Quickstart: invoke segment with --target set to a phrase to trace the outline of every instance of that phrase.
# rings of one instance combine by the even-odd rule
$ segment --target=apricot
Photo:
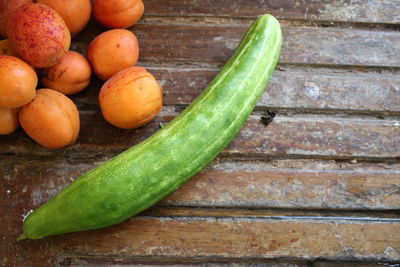
[[[44,5],[35,3],[31,3],[20,6],[10,17],[8,23],[8,37],[18,55],[29,64],[35,67],[49,67],[58,63],[69,49],[71,39],[69,31],[63,20],[57,12],[50,8]]]
[[[142,0],[93,0],[93,15],[95,20],[101,25],[105,27],[112,28],[127,28],[133,25],[142,17],[144,10],[144,5]]]
[[[0,134],[4,135],[5,134],[9,134],[11,133],[19,126],[18,115],[19,108],[12,109],[8,108],[0,108]]]
[[[62,60],[57,64],[51,67],[43,69],[44,76],[41,78],[41,82],[45,87],[53,89],[67,95],[78,93],[87,87],[90,81],[91,73],[91,67],[87,59],[80,54],[74,51],[68,51]]]
[[[61,148],[73,144],[76,140],[79,133],[80,123],[79,114],[76,105],[65,95],[57,91],[45,88],[43,89],[39,89],[34,99],[28,104],[22,107],[19,113],[19,121],[24,131],[35,141],[41,145],[48,148]]]
[[[125,129],[130,129],[139,127],[151,121],[160,111],[162,107],[162,89],[154,76],[141,67],[136,66],[132,66],[119,72],[105,82],[100,91],[99,96],[99,102],[102,114],[106,121],[117,127]]]
[[[85,27],[88,22],[90,18],[91,12],[91,5],[90,0],[68,0],[67,2],[64,0],[37,0],[37,3],[43,4],[48,6],[53,9],[62,17],[68,28],[72,36],[76,35]]]
[[[31,1],[33,0],[0,0],[0,35],[1,35],[5,38],[7,38],[7,26],[8,20],[11,14],[19,7],[24,4],[33,2]]]
[[[30,102],[34,97],[36,93],[36,88],[38,80],[36,73],[33,68],[20,59],[12,56],[4,55],[0,55],[0,107],[7,108],[16,108],[24,105]]]
[[[5,39],[0,41],[0,55],[8,55],[16,57],[18,56],[17,54],[12,47],[12,46],[11,42],[7,39]]]
[[[119,71],[125,68],[136,64],[139,56],[139,48],[137,38],[131,31],[124,29],[113,29],[102,33],[90,42],[87,53],[88,60],[91,64],[96,75],[102,80],[106,80]]]

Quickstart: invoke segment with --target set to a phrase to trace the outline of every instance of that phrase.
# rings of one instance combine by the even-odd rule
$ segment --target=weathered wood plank
[[[396,160],[400,155],[400,121],[368,119],[324,117],[320,116],[292,117],[276,116],[273,122],[266,126],[261,122],[260,115],[255,114],[249,118],[242,129],[236,137],[223,152],[224,155],[236,155],[248,157],[301,157],[347,159],[359,158],[386,159]],[[81,129],[77,143],[64,149],[52,151],[41,147],[35,144],[20,131],[4,136],[0,136],[0,152],[5,153],[29,153],[33,156],[50,156],[56,153],[63,153],[79,155],[86,152],[83,148],[101,151],[103,149],[112,150],[118,152],[128,148],[150,136],[160,128],[160,124],[168,123],[176,114],[170,106],[165,112],[157,116],[152,122],[145,126],[134,130],[124,130],[113,127],[105,122],[99,111],[89,112],[81,112]]]
[[[253,17],[265,13],[270,13],[282,19],[289,19],[313,21],[334,21],[380,23],[400,23],[400,16],[396,11],[400,5],[400,1],[396,0],[389,0],[367,1],[358,0],[346,1],[333,1],[325,0],[321,1],[303,0],[294,0],[278,1],[270,0],[232,1],[228,4],[224,1],[206,1],[198,0],[190,1],[170,0],[164,1],[162,6],[158,0],[145,0],[146,15],[179,16],[208,16],[231,17]]]
[[[283,26],[283,45],[280,59],[280,63],[312,64],[333,65],[395,67],[400,67],[400,60],[397,56],[400,52],[399,42],[400,36],[399,32],[393,31],[383,31],[335,28],[303,27]],[[168,61],[188,61],[225,62],[232,54],[249,25],[227,25],[223,24],[203,25],[192,24],[188,25],[168,25],[162,24],[137,24],[130,29],[138,36],[141,60]],[[72,44],[71,49],[85,53],[89,42],[105,29],[91,23],[85,32],[77,36]]]
[[[321,28],[283,27],[283,45],[280,59],[281,63],[352,65],[392,67],[400,67],[399,57],[400,51],[399,43],[400,37],[399,32],[389,32],[362,30],[355,30],[335,28]],[[138,35],[141,59],[193,61],[212,61],[225,62],[232,54],[248,25],[227,27],[199,26],[147,25],[137,25],[131,29]]]
[[[382,164],[378,165],[365,163],[351,164],[302,160],[280,160],[272,162],[227,162],[217,160],[180,187],[180,189],[164,199],[160,204],[172,206],[203,207],[234,207],[251,208],[326,209],[395,210],[400,209],[400,166],[396,165]],[[0,175],[0,186],[3,192],[3,201],[10,210],[16,212],[18,218],[30,210],[45,202],[73,180],[111,156],[100,158],[94,161],[80,162],[76,159],[67,160],[56,156],[51,159],[24,160],[24,164],[3,157],[0,167],[2,171]]]
[[[81,263],[97,263],[101,262],[130,263],[140,260],[145,261],[161,259],[165,262],[173,262],[178,260],[182,262],[209,262],[215,260],[222,262],[257,262],[283,258],[287,262],[294,260],[299,261],[320,259],[337,260],[361,260],[394,262],[399,260],[398,250],[400,245],[399,235],[395,234],[399,226],[399,219],[357,218],[282,217],[278,219],[273,217],[226,217],[178,217],[172,216],[166,217],[136,216],[136,217],[118,225],[99,230],[62,235],[34,241],[15,242],[15,231],[4,232],[3,239],[8,241],[1,244],[0,255],[3,263],[10,266],[28,262],[46,266],[53,266],[57,263],[68,264],[72,262]]]
[[[221,218],[203,217],[197,218],[183,217],[137,217],[119,225],[100,230],[77,233],[55,237],[34,242],[25,242],[26,246],[30,245],[28,255],[57,253],[59,255],[91,255],[115,257],[169,257],[190,258],[255,259],[269,259],[278,258],[306,260],[318,259],[357,260],[373,260],[395,261],[400,260],[400,235],[393,233],[398,233],[399,223],[395,221],[391,222],[371,222],[338,220],[288,219],[277,220],[265,218],[243,218],[235,217]]]
[[[280,155],[290,156],[299,155],[330,157],[345,157],[349,158],[354,157],[379,157],[395,158],[400,156],[400,148],[398,142],[400,135],[400,128],[396,121],[386,121],[355,119],[343,119],[325,118],[308,116],[301,118],[278,117],[267,127],[263,126],[258,119],[249,119],[240,133],[226,149],[227,153],[233,153],[258,154],[263,155],[267,154],[279,156]]]
[[[230,164],[222,164],[205,170],[186,183],[177,191],[165,199],[163,203],[170,205],[191,206],[205,206],[267,208],[302,208],[333,209],[400,209],[400,172],[389,170],[366,170],[359,167],[355,169],[341,169],[337,164],[335,169],[321,169],[333,167],[325,164],[313,169],[301,169],[297,168],[287,169],[273,168],[264,163],[251,164],[234,162]]]
[[[400,22],[398,11],[399,0],[360,1],[316,1],[308,0],[270,1],[253,0],[247,1],[207,1],[147,0],[144,21],[131,28],[140,38],[141,64],[147,65],[165,87],[165,109],[155,121],[140,129],[128,131],[117,129],[104,122],[97,106],[97,92],[102,83],[95,79],[90,88],[73,98],[81,109],[82,130],[77,144],[61,150],[47,150],[36,145],[19,130],[10,136],[0,136],[0,254],[0,265],[11,266],[106,265],[153,264],[207,266],[211,263],[261,263],[265,266],[305,267],[304,262],[324,259],[335,261],[363,261],[396,263],[400,261],[400,242],[398,213],[400,202],[400,164],[400,122],[396,118],[400,111],[398,70],[400,66],[399,32],[394,30]],[[40,205],[76,177],[119,152],[143,140],[159,129],[159,124],[168,122],[202,90],[232,53],[252,18],[267,11],[283,19],[284,44],[280,66],[252,116],[238,136],[216,161],[154,208],[120,225],[101,230],[60,236],[37,241],[14,242],[20,232],[23,215]],[[268,127],[259,122],[264,110],[270,108],[282,111],[307,109],[322,115],[278,115]],[[92,23],[73,43],[72,48],[84,53],[90,40],[105,29]],[[329,21],[338,22],[339,27],[318,28]],[[346,160],[357,158],[349,163],[324,160],[319,158]],[[353,113],[350,118],[339,118],[338,112]],[[333,266],[337,264],[318,261],[317,266]],[[374,115],[382,116],[391,115],[385,120],[372,119]],[[310,160],[276,159],[281,158],[311,158]],[[278,264],[267,264],[277,259],[284,260]]]
[[[381,113],[391,114],[400,112],[400,79],[397,72],[363,72],[354,70],[323,68],[310,68],[281,65],[275,71],[269,84],[257,105],[256,109],[284,109],[300,111],[368,113],[374,115]],[[177,65],[165,64],[161,66],[147,62],[141,62],[140,65],[145,67],[158,79],[164,90],[163,105],[189,105],[194,99],[212,80],[218,72],[218,67],[211,65],[207,67],[196,67],[188,65]],[[80,110],[84,110],[98,105],[98,92],[103,83],[94,78],[90,87],[72,98]]]
[[[360,163],[355,165],[337,164],[324,162],[284,160],[267,163],[216,162],[202,172],[161,203],[169,205],[184,205],[196,207],[204,205],[211,207],[224,206],[262,208],[274,207],[338,209],[342,208],[399,209],[399,176],[400,167],[383,164],[366,164]],[[59,155],[47,160],[36,160],[9,158],[4,157],[0,162],[0,201],[0,213],[8,216],[0,216],[0,235],[6,242],[0,242],[0,258],[4,263],[16,261],[20,263],[29,261],[41,266],[54,266],[54,255],[60,253],[57,247],[52,246],[52,241],[41,246],[41,240],[16,244],[14,240],[20,232],[23,215],[41,204],[78,176],[106,159],[102,158],[85,162]],[[217,209],[207,214],[225,217],[234,215],[243,216],[243,212],[223,211]],[[184,212],[163,213],[167,216],[197,216],[205,214],[188,210]],[[147,242],[146,237],[133,235],[125,235],[134,242]],[[279,212],[263,213],[271,217],[282,216]],[[261,213],[251,212],[245,216],[251,218]],[[113,258],[118,258],[123,252],[116,250]],[[84,242],[89,236],[83,235],[78,243]],[[92,255],[94,251],[86,251],[87,255]],[[326,238],[316,230],[320,238]],[[156,211],[148,214],[163,214]],[[202,229],[209,231],[207,224]],[[153,231],[157,231],[158,227],[154,225]],[[62,236],[59,242],[65,244]],[[382,227],[393,232],[390,227]],[[342,215],[338,214],[332,222]],[[113,244],[117,245],[119,241],[115,240]],[[302,216],[300,211],[296,217]],[[350,216],[358,216],[355,212]],[[353,234],[358,235],[358,229]],[[185,257],[180,254],[176,257]]]
[[[257,105],[258,108],[270,108],[323,110],[359,112],[400,112],[400,79],[393,74],[363,73],[359,72],[333,69],[303,68],[296,68],[289,66],[281,66],[275,71],[268,87]],[[208,85],[219,70],[184,67],[178,68],[160,67],[160,68],[149,66],[148,68],[163,85],[165,93],[164,103],[168,105],[189,105],[199,93]]]
[[[165,205],[183,204],[196,205],[196,199],[205,197],[203,204],[218,205],[226,203],[225,198],[231,203],[246,206],[245,200],[257,201],[263,186],[271,189],[268,196],[276,200],[279,192],[282,203],[292,203],[293,207],[302,208],[298,204],[302,196],[311,203],[326,198],[327,205],[321,204],[324,209],[329,205],[338,209],[337,203],[342,201],[345,208],[353,208],[346,204],[352,202],[376,205],[385,202],[394,209],[398,208],[398,183],[400,169],[397,165],[373,164],[338,164],[323,162],[283,160],[268,164],[262,163],[216,162],[181,188],[169,199],[164,200]],[[93,232],[88,236],[84,233],[75,234],[73,246],[76,250],[65,250],[54,244],[53,239],[49,241],[35,241],[15,244],[14,240],[20,231],[22,215],[41,204],[78,175],[104,160],[100,159],[86,163],[60,155],[50,160],[4,160],[0,161],[1,201],[0,212],[9,216],[0,216],[1,237],[8,242],[1,243],[0,258],[10,261],[34,262],[44,267],[48,261],[50,267],[56,261],[65,259],[59,255],[67,254],[79,259],[83,255],[97,255],[96,242],[100,241],[104,250],[108,243],[108,251],[102,251],[99,257],[108,258],[128,257],[141,257],[168,256],[181,258],[204,257],[208,261],[213,257],[226,257],[218,253],[211,255],[182,255],[183,247],[172,247],[169,255],[143,254],[125,250],[128,243],[133,245],[137,250],[145,250],[162,245],[153,244],[154,240],[146,236],[139,236],[132,232],[121,232],[119,226],[106,230]],[[355,226],[355,222],[361,228],[353,228],[345,233],[346,242],[338,244],[343,251],[337,254],[327,256],[326,251],[332,251],[330,247],[324,247],[322,243],[315,244],[321,248],[315,252],[318,258],[341,259],[351,259],[398,260],[391,257],[398,257],[396,249],[386,235],[393,235],[399,226],[386,223],[382,226],[379,218],[369,225],[378,225],[376,230],[367,229],[369,241],[365,245],[365,226],[359,224],[358,219],[354,216],[347,225]],[[332,234],[332,229],[324,230],[317,226],[321,220],[341,229],[340,213],[332,219],[326,218],[316,218],[315,222],[310,223],[310,218],[304,221],[299,232],[324,240],[333,238],[325,235]],[[231,248],[224,252],[229,254],[227,260],[233,257],[266,258],[287,257],[278,253],[287,253],[297,258],[295,250],[304,257],[308,257],[308,245],[315,241],[306,239],[300,248],[285,248],[276,254],[253,255],[252,249],[244,251],[245,243],[241,249],[242,255],[231,255]],[[213,219],[208,216],[199,220],[198,224],[186,232],[175,225],[166,225],[184,237],[189,231],[196,232],[195,228],[201,228],[199,235],[204,231],[212,235],[221,230],[208,225],[208,221],[219,222],[234,212],[221,212],[222,219]],[[357,245],[363,244],[368,248],[368,252],[377,241],[378,247],[387,242],[382,254],[366,254],[360,258]],[[250,224],[240,230],[239,236],[231,237],[240,243],[245,234],[244,229],[264,229],[267,225]],[[113,237],[103,237],[110,241],[97,240],[82,251],[80,245],[108,233],[112,230]],[[72,245],[63,237],[58,237],[56,243],[67,248]],[[157,232],[161,228],[156,224],[151,224],[150,228],[145,231]],[[188,211],[179,216],[197,216],[202,213]],[[252,218],[260,216],[247,214],[245,220],[252,222]],[[156,233],[154,239],[171,239]],[[237,233],[238,229],[234,228],[221,234]],[[226,187],[230,194],[220,191],[218,187]],[[359,221],[374,221],[373,217],[359,219]],[[282,238],[282,231],[271,235]],[[210,213],[218,217],[218,209]],[[348,242],[358,242],[355,246],[346,244]],[[185,198],[195,201],[191,203],[185,202]],[[232,225],[236,224],[237,219],[232,218]],[[164,213],[169,217],[176,213]],[[117,237],[122,237],[122,246]],[[236,217],[244,218],[238,212]],[[315,175],[311,177],[305,177],[311,173]],[[215,195],[215,201],[209,201]],[[209,247],[210,251],[214,251],[214,247]],[[277,218],[271,213],[270,218]],[[162,218],[160,224],[165,225]],[[296,218],[302,217],[301,212]],[[288,221],[294,221],[287,216]],[[252,233],[248,238],[254,238]],[[379,236],[378,241],[374,237]]]

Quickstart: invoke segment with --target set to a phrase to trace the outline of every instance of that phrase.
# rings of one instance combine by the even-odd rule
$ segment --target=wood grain
[[[0,255],[6,251],[19,256],[14,258],[6,258],[11,262],[17,265],[23,262],[39,262],[46,266],[52,266],[56,263],[68,261],[71,263],[71,259],[82,260],[81,263],[89,262],[113,261],[123,263],[143,259],[148,261],[152,259],[162,259],[166,261],[186,261],[209,262],[215,260],[220,262],[269,260],[279,258],[289,261],[311,261],[317,259],[339,259],[343,261],[356,260],[367,261],[373,259],[381,261],[394,262],[399,261],[400,238],[396,233],[399,226],[398,220],[379,221],[369,220],[326,218],[285,218],[277,219],[257,217],[248,218],[238,217],[215,218],[211,217],[154,217],[138,216],[121,224],[104,229],[63,235],[34,241],[10,242],[5,246],[7,250],[0,251]]]
[[[280,63],[314,64],[325,65],[329,64],[336,65],[395,67],[400,67],[400,58],[396,55],[400,54],[399,39],[397,32],[389,32],[366,30],[356,30],[336,28],[298,27],[282,27],[283,35],[283,44]],[[226,27],[204,26],[154,25],[145,24],[133,26],[132,30],[138,36],[140,48],[140,58],[145,59],[177,61],[210,61],[225,62],[233,53],[248,25]]]
[[[270,162],[248,162],[224,161],[217,159],[216,161],[185,184],[178,190],[163,200],[162,205],[197,207],[213,207],[272,208],[327,209],[400,210],[400,166],[384,164],[378,165],[368,163],[348,164],[321,161],[317,162],[306,160],[281,160]],[[54,156],[52,161],[34,160],[24,160],[24,164],[16,163],[11,159],[5,159],[0,165],[3,172],[0,176],[2,182],[2,199],[7,205],[2,206],[7,209],[7,213],[17,213],[15,217],[19,219],[30,210],[36,208],[53,196],[65,186],[85,172],[104,161],[112,155],[108,155],[91,162],[81,162],[77,159],[69,160],[60,157]]]
[[[378,259],[382,261],[399,261],[400,235],[392,234],[397,232],[399,225],[396,221],[386,222],[339,220],[287,219],[277,220],[265,218],[247,218],[233,217],[219,218],[199,217],[195,218],[187,217],[136,217],[136,218],[115,226],[100,230],[70,234],[36,241],[36,247],[32,247],[31,241],[19,244],[19,249],[28,248],[29,256],[48,254],[66,255],[112,257],[160,257],[208,259],[214,258],[227,260],[236,259],[265,259],[282,258],[296,260],[330,259],[335,258],[343,260],[363,260]]]
[[[20,130],[0,138],[0,266],[202,266],[337,267],[342,266],[373,267],[400,264],[400,119],[400,91],[399,0],[362,1],[358,0],[319,1],[309,0],[258,0],[218,1],[145,0],[145,14],[141,21],[130,29],[138,36],[140,47],[140,64],[155,75],[164,88],[164,110],[151,124],[134,130],[121,130],[108,125],[101,116],[97,101],[98,90],[103,83],[94,78],[87,89],[71,98],[79,107],[81,118],[81,130],[77,144],[64,149],[48,150],[36,144]],[[231,56],[245,30],[257,15],[269,12],[281,19],[284,42],[279,66],[255,110],[237,137],[209,166],[154,207],[118,225],[100,230],[63,235],[34,241],[16,242],[25,215],[46,201],[81,174],[150,136],[182,111],[212,79],[226,60]],[[73,40],[71,48],[85,55],[89,42],[105,30],[92,20],[86,29]],[[267,127],[260,120],[270,109],[278,114]]]
[[[280,109],[309,110],[337,111],[372,113],[380,112],[393,113],[400,113],[400,92],[398,86],[400,79],[398,74],[350,71],[341,69],[298,68],[291,66],[279,66],[274,73],[269,85],[257,105],[257,109],[276,108]],[[174,67],[157,67],[151,64],[148,68],[163,85],[165,91],[164,104],[169,105],[189,105],[194,99],[211,81],[218,71],[214,69],[190,68],[190,66]]]
[[[396,0],[392,0],[364,1],[360,0],[346,1],[334,1],[324,0],[320,1],[304,0],[296,0],[278,1],[272,0],[232,1],[228,4],[223,1],[207,1],[197,0],[193,1],[163,0],[166,5],[160,5],[158,0],[146,0],[145,3],[149,15],[176,16],[212,16],[235,17],[252,17],[265,13],[270,13],[282,19],[291,19],[313,21],[334,21],[378,23],[400,23],[400,17],[395,11],[400,5],[400,1]]]
[[[140,216],[124,224],[100,231],[64,236],[38,241],[15,242],[15,238],[19,235],[23,216],[43,203],[78,176],[109,157],[82,160],[78,158],[69,158],[62,155],[54,155],[51,160],[21,158],[17,159],[4,157],[0,163],[2,187],[0,194],[0,213],[8,216],[0,216],[0,235],[6,242],[0,242],[0,257],[5,265],[18,266],[25,262],[32,262],[41,266],[53,266],[54,262],[75,263],[109,263],[117,264],[137,262],[142,256],[152,260],[156,256],[164,259],[170,257],[172,261],[195,258],[199,261],[209,261],[215,259],[229,261],[233,258],[266,259],[283,256],[287,257],[325,257],[327,252],[321,250],[325,249],[331,251],[331,247],[323,246],[322,242],[315,244],[315,240],[303,239],[301,248],[276,247],[276,252],[270,254],[264,247],[257,251],[254,245],[259,242],[254,237],[265,238],[258,232],[266,228],[280,228],[280,222],[276,222],[276,218],[284,218],[284,224],[307,217],[314,220],[306,219],[297,223],[292,227],[305,235],[320,240],[331,240],[332,229],[327,230],[319,226],[321,220],[326,221],[329,227],[338,227],[342,225],[339,217],[352,222],[347,223],[348,227],[356,222],[355,227],[342,235],[348,237],[361,235],[362,238],[368,238],[364,253],[373,259],[397,260],[395,250],[385,249],[387,256],[376,255],[376,249],[380,249],[383,245],[396,249],[388,235],[398,229],[396,213],[381,216],[378,212],[371,214],[364,214],[360,210],[370,210],[399,209],[399,191],[400,167],[396,165],[359,163],[354,164],[307,161],[282,160],[269,163],[259,162],[221,162],[217,161],[160,203],[159,207],[186,205],[186,209],[170,210],[154,209],[147,212],[150,221]],[[237,244],[241,244],[242,240],[252,240],[256,243],[244,243],[238,248],[233,247],[226,250],[224,245],[217,254],[212,254],[214,247],[222,244],[214,244],[205,255],[192,248],[198,246],[197,242],[203,243],[202,249],[209,246],[207,241],[210,235],[218,234],[237,240]],[[188,232],[197,234],[187,241],[190,246],[188,254],[181,254],[187,248],[184,243],[173,244],[167,254],[156,254],[162,245],[155,243],[159,240],[169,240],[173,243],[175,239],[190,236]],[[349,259],[355,255],[349,250],[348,255],[334,250],[330,257],[337,259]],[[329,210],[335,209],[336,214],[325,214],[323,218],[320,211],[303,213],[300,208]],[[291,208],[290,212],[261,210],[271,208]],[[365,237],[365,227],[359,224],[360,221],[373,221],[367,225],[368,236]],[[237,218],[246,222],[239,230],[235,228]],[[269,232],[268,236],[284,238],[281,232]],[[320,250],[315,250],[311,256],[307,252],[313,245],[320,246]],[[226,228],[212,223],[224,221],[229,218]],[[236,211],[232,209],[220,210],[221,206],[243,209]],[[137,235],[136,230],[140,233],[148,231],[155,235]],[[359,209],[359,211],[339,212],[340,209]],[[188,227],[181,225],[182,219],[191,223]],[[205,205],[209,210],[202,211],[195,209]],[[374,235],[383,238],[375,245]],[[173,232],[174,237],[168,236],[165,232]],[[381,221],[394,223],[381,225]],[[166,219],[175,217],[171,223]],[[360,247],[360,242],[351,246]],[[125,232],[127,225],[131,230]],[[167,227],[159,233],[162,226]],[[261,218],[253,222],[254,217]],[[267,224],[264,218],[270,218]],[[219,242],[228,242],[225,238]],[[73,242],[69,239],[73,235]],[[102,247],[99,252],[97,246]]]
[[[380,31],[364,29],[305,27],[282,26],[283,36],[283,43],[280,63],[288,63],[325,65],[400,67],[400,60],[398,56],[400,52],[398,32],[394,31]],[[180,24],[166,24],[162,20],[157,24],[138,24],[130,28],[139,39],[140,53],[140,60],[145,60],[183,62],[225,62],[232,54],[249,25],[250,21],[244,24],[210,24],[197,25],[191,22]],[[104,29],[92,23],[87,30],[75,38],[71,48],[85,54],[88,43]]]
[[[271,109],[286,110],[300,112],[315,112],[332,113],[339,112],[368,114],[375,116],[379,114],[400,114],[400,77],[397,71],[361,71],[335,68],[299,67],[288,65],[280,65],[273,75],[269,84],[257,105],[256,109],[260,110]],[[189,105],[194,99],[212,80],[218,72],[220,65],[211,64],[204,66],[181,65],[175,64],[157,64],[143,61],[139,64],[146,67],[157,79],[163,87],[164,93],[163,105]],[[98,109],[98,92],[103,83],[93,78],[91,85],[81,93],[72,97],[80,110]]]
[[[185,184],[177,191],[165,199],[163,203],[170,205],[220,207],[279,208],[300,208],[307,209],[311,208],[326,209],[400,209],[400,200],[400,173],[396,171],[353,169],[342,168],[338,165],[329,166],[328,164],[322,164],[311,169],[296,168],[286,169],[276,168],[264,163],[251,164],[234,162],[229,164],[223,164],[205,170]]]
[[[399,209],[399,191],[400,167],[382,164],[340,164],[310,161],[281,160],[269,163],[223,162],[217,161],[163,201],[160,205],[182,205],[194,207],[206,206],[210,208],[223,206],[237,208],[284,208],[349,209]],[[0,195],[1,202],[6,204],[0,206],[0,213],[9,215],[0,217],[1,230],[0,234],[5,242],[0,243],[0,258],[14,262],[17,266],[22,262],[35,262],[42,266],[46,263],[53,267],[54,261],[108,262],[122,257],[122,262],[134,262],[136,256],[154,258],[155,254],[143,254],[130,250],[131,245],[143,250],[152,249],[142,243],[152,242],[161,238],[169,239],[171,237],[158,234],[151,238],[131,232],[120,232],[120,226],[115,226],[113,232],[118,233],[109,240],[108,229],[88,235],[80,233],[74,235],[73,246],[94,241],[84,250],[78,249],[71,251],[59,246],[71,247],[70,241],[62,236],[46,241],[31,241],[15,243],[15,239],[19,234],[23,216],[47,200],[78,176],[106,159],[102,158],[84,161],[55,155],[52,160],[6,159],[0,162],[2,189]],[[169,212],[155,210],[149,213],[149,217],[160,216],[168,218],[176,216],[188,218],[208,215],[205,221],[222,221],[218,218],[232,217],[232,221],[236,222],[236,217],[245,218],[251,222],[251,218],[265,216],[271,218],[302,218],[308,214],[293,211],[288,214],[277,211],[269,212],[221,210],[216,209],[204,212],[189,209]],[[205,256],[192,251],[190,255],[175,254],[175,248],[180,254],[184,247],[173,247],[168,255],[157,255],[161,257],[184,258],[192,258],[195,253],[203,261],[210,261],[210,258],[224,258],[227,262],[231,257],[272,258],[277,254],[265,255],[248,255],[249,250],[238,250],[242,255],[229,255],[228,259],[219,254]],[[399,217],[395,215],[388,218],[374,218],[373,214],[366,218],[359,212],[351,212],[346,215],[338,213],[329,221],[329,225],[337,225],[339,217],[347,216],[346,220],[361,221],[374,221],[380,225],[381,221],[391,222]],[[304,234],[319,233],[315,238],[323,239],[332,238],[324,236],[332,230],[324,232],[313,224],[330,218],[322,217],[317,212],[312,215],[315,221],[310,224],[309,218],[301,223],[301,229],[306,228],[310,231]],[[379,231],[384,230],[395,232],[399,225],[379,226],[375,234],[370,233],[369,239],[374,235],[384,238],[379,243],[392,247],[391,239]],[[219,232],[220,228],[209,230],[210,225],[200,218],[189,232],[196,232],[198,227],[202,229],[199,234],[212,231]],[[254,229],[265,229],[266,225],[248,223],[241,231],[240,237],[245,239],[245,228]],[[161,217],[160,222],[150,223],[149,228],[155,234],[165,222]],[[107,244],[108,251],[96,252],[96,242]],[[347,256],[339,253],[331,257],[337,259],[350,259],[354,254],[349,252]],[[184,237],[188,234],[174,225],[166,225],[178,233]],[[352,235],[364,235],[364,227],[351,230]],[[386,252],[390,254],[383,260],[398,260],[390,255],[395,252],[389,248]],[[304,240],[303,246],[312,246],[314,241]],[[285,248],[278,253],[287,253],[291,255],[293,251]],[[232,234],[237,229],[230,229],[226,234],[236,239]],[[124,237],[125,245],[121,245],[117,237]],[[142,220],[138,216],[133,222],[132,227]],[[96,240],[96,235],[109,241]],[[371,250],[377,248],[371,244],[376,240],[370,240],[371,245]],[[138,225],[149,225],[146,220]],[[315,244],[322,248],[329,249],[321,244]],[[197,246],[191,239],[188,243]],[[296,253],[306,255],[303,250]],[[281,232],[272,235],[281,236]],[[370,258],[377,257],[371,253]],[[255,237],[249,234],[250,239]]]
[[[261,121],[261,114],[251,116],[236,137],[223,152],[224,155],[230,155],[263,158],[268,157],[300,157],[350,159],[364,158],[397,160],[400,155],[400,129],[399,122],[395,120],[361,119],[325,117],[316,116],[296,117],[277,116],[267,127]],[[168,108],[165,113],[158,116],[152,122],[145,126],[134,130],[124,130],[113,127],[106,123],[99,112],[81,112],[81,129],[77,143],[61,151],[68,154],[81,152],[83,157],[91,157],[91,154],[84,156],[86,148],[100,151],[105,149],[120,152],[140,142],[160,129],[160,124],[168,123],[176,114]],[[21,138],[24,134],[19,132],[9,135],[0,137],[0,152],[5,153],[29,153],[33,155],[44,155],[51,156],[59,152],[46,149],[34,143],[27,137]]]

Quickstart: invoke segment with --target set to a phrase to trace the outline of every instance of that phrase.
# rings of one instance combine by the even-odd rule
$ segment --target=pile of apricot
[[[69,96],[87,88],[93,75],[104,82],[99,93],[99,105],[104,119],[115,127],[130,129],[139,127],[149,122],[160,112],[162,105],[162,88],[152,74],[142,67],[136,66],[139,55],[138,41],[134,33],[127,29],[136,23],[143,15],[144,7],[142,0],[69,0],[67,6],[64,0],[0,0],[0,35],[5,38],[0,41],[0,134],[10,134],[20,125],[27,135],[39,144],[48,148],[60,148],[73,144],[78,138],[80,126],[79,110]],[[70,50],[71,39],[84,29],[92,13],[96,22],[107,29],[91,41],[85,56]]]

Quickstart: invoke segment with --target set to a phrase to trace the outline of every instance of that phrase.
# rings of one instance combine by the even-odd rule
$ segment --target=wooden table
[[[400,0],[313,1],[309,0],[232,0],[228,1],[180,0],[145,0],[145,16],[131,30],[137,35],[140,45],[140,64],[155,75],[165,90],[163,111],[147,126],[134,130],[121,130],[108,125],[101,117],[97,101],[97,94],[102,83],[94,78],[89,88],[72,98],[79,108],[81,119],[81,131],[77,143],[65,149],[47,150],[33,143],[20,129],[10,135],[0,137],[0,262],[6,266],[59,266],[78,265],[101,266],[118,265],[217,266],[248,265],[285,267],[387,266],[400,263],[400,27]],[[151,135],[185,108],[211,80],[233,52],[243,33],[256,16],[263,13],[271,13],[280,20],[285,38],[279,65],[267,89],[241,132],[216,160],[177,191],[149,210],[119,225],[100,230],[69,234],[35,241],[14,241],[20,233],[23,215],[36,208],[81,174]],[[71,49],[85,53],[88,43],[104,29],[92,22],[73,42]],[[268,126],[261,122],[270,110],[277,114]]]

